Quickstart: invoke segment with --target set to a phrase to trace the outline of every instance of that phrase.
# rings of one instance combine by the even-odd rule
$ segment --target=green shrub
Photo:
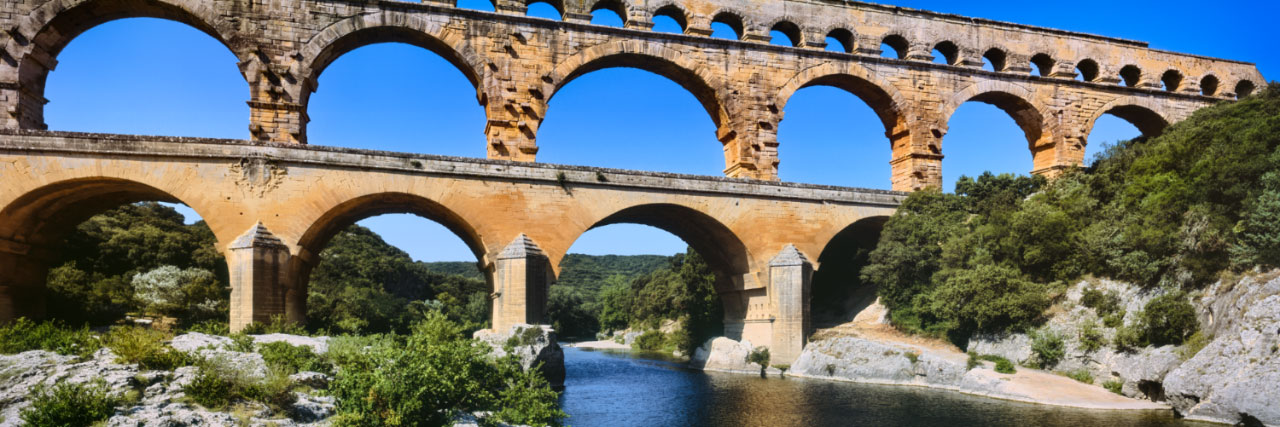
[[[1146,339],[1149,343],[1155,345],[1177,345],[1182,343],[1196,332],[1198,325],[1195,310],[1183,293],[1178,292],[1164,294],[1149,301],[1141,314],[1145,330]]]
[[[1114,292],[1104,292],[1096,288],[1091,287],[1084,290],[1080,299],[1081,304],[1086,307],[1094,309],[1099,317],[1106,317],[1122,310],[1120,306],[1121,301],[1118,295]]]
[[[273,315],[268,323],[254,322],[247,325],[240,332],[244,334],[253,335],[271,334],[276,333],[304,336],[308,334],[302,324],[289,321],[285,315]]]
[[[974,352],[968,352],[967,370],[971,370],[977,367],[981,366],[981,360],[978,355]]]
[[[141,327],[123,326],[112,328],[103,338],[104,344],[116,354],[117,358],[116,362],[124,364],[138,364],[141,369],[150,370],[171,370],[181,366],[188,366],[195,362],[194,358],[183,352],[174,349],[165,342],[172,337],[166,333]]]
[[[308,346],[295,346],[282,341],[263,344],[258,349],[266,364],[273,369],[289,374],[293,374],[302,371],[310,371],[327,373],[331,370],[329,364],[313,352],[312,348]]]
[[[917,363],[919,356],[919,354],[914,352],[905,352],[903,355],[913,364]]]
[[[38,388],[35,392],[30,406],[21,412],[20,417],[27,425],[34,427],[88,426],[107,419],[115,412],[115,408],[124,402],[123,398],[112,394],[104,381],[99,379],[91,383],[74,384],[63,382],[51,388]]]
[[[996,355],[979,355],[977,359],[995,362],[995,366],[994,370],[999,373],[1008,374],[1012,374],[1016,373],[1016,368],[1014,363],[1003,357]]]
[[[1122,326],[1127,313],[1123,310],[1121,310],[1103,317],[1103,323],[1105,327],[1112,328],[1116,328]]]
[[[329,354],[338,366],[329,390],[337,400],[337,413],[332,422],[338,426],[423,426],[448,425],[458,414],[489,410],[498,421],[537,425],[552,424],[565,415],[555,407],[557,394],[549,388],[536,369],[522,372],[513,356],[490,360],[488,347],[465,338],[460,327],[438,312],[426,313],[425,319],[411,327],[411,335],[339,340],[331,345]]]
[[[1133,324],[1120,326],[1116,330],[1113,339],[1113,346],[1121,350],[1131,350],[1146,346],[1144,331],[1144,327],[1139,321]]]
[[[231,342],[227,347],[227,350],[239,352],[254,352],[256,346],[253,338],[242,332],[229,335]]]
[[[657,330],[649,330],[637,337],[634,341],[633,346],[635,349],[647,351],[657,351],[662,349],[665,343],[665,334]]]
[[[1103,387],[1108,390],[1116,394],[1122,395],[1123,381],[1119,380],[1110,380],[1103,383]]]
[[[7,326],[0,326],[0,353],[11,354],[34,350],[45,350],[64,355],[77,355],[83,357],[90,355],[102,347],[100,341],[90,333],[86,326],[79,329],[68,328],[59,321],[34,322],[24,318],[20,318]]]
[[[234,403],[242,401],[255,401],[265,404],[277,413],[285,411],[297,397],[290,389],[288,374],[271,368],[265,378],[255,378],[242,367],[234,366],[221,358],[213,358],[200,361],[196,377],[183,390],[188,399],[211,410],[224,410]]]
[[[194,332],[207,334],[211,335],[226,336],[230,335],[229,323],[225,321],[213,320],[207,320],[193,324],[186,328],[186,332]]]
[[[1179,354],[1182,360],[1188,360],[1192,358],[1213,340],[1213,337],[1204,334],[1203,331],[1196,331],[1184,342],[1182,347],[1179,350]]]
[[[1032,339],[1031,348],[1036,357],[1037,364],[1042,368],[1051,368],[1056,365],[1065,355],[1065,344],[1061,334],[1044,329],[1030,334]]]
[[[1094,322],[1090,321],[1082,326],[1078,333],[1078,339],[1081,349],[1087,352],[1092,352],[1101,348],[1105,337],[1103,333]]]
[[[1080,369],[1064,374],[1068,377],[1076,380],[1083,383],[1089,384],[1093,384],[1094,378],[1092,374],[1089,370],[1085,369]]]
[[[755,347],[747,356],[745,361],[748,363],[757,363],[760,367],[760,374],[762,378],[766,376],[766,369],[769,364],[771,357],[769,349],[766,347]]]

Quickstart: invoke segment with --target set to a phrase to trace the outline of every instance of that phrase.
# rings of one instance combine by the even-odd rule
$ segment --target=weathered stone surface
[[[695,350],[689,362],[690,366],[696,369],[712,371],[747,373],[760,373],[762,368],[759,364],[747,362],[748,357],[755,347],[750,342],[745,340],[740,342],[724,337],[716,337],[709,340]],[[771,370],[776,373],[777,369]]]
[[[20,412],[30,405],[31,393],[41,387],[51,387],[58,384],[67,383],[75,384],[103,380],[109,389],[116,393],[122,393],[131,389],[134,383],[134,376],[140,372],[135,365],[123,365],[114,363],[116,357],[110,350],[102,349],[83,361],[79,361],[73,356],[63,356],[45,351],[30,351],[12,355],[0,355],[0,385],[0,426],[18,425]]]
[[[489,345],[492,349],[494,357],[505,357],[508,353],[505,347],[514,336],[512,351],[520,360],[521,366],[527,370],[539,365],[546,380],[554,387],[559,388],[564,386],[565,372],[563,351],[556,341],[554,331],[549,326],[541,325],[514,325],[509,331],[497,332],[490,330],[480,330],[473,334],[475,338]],[[536,331],[530,334],[525,331]]]
[[[1189,417],[1237,423],[1246,419],[1259,421],[1268,425],[1280,425],[1280,369],[1280,294],[1274,294],[1253,304],[1239,320],[1226,322],[1227,326],[1219,330],[1219,336],[1192,358],[1172,372],[1164,380],[1165,395],[1180,414]]]
[[[189,332],[174,337],[170,342],[170,346],[177,350],[189,353],[192,353],[202,349],[221,349],[231,344],[232,340],[227,337],[196,332]]]
[[[306,346],[311,348],[313,352],[319,355],[327,353],[329,337],[325,336],[317,337],[303,336],[277,333],[275,334],[251,335],[255,344],[260,345],[275,342],[285,342],[294,346]]]

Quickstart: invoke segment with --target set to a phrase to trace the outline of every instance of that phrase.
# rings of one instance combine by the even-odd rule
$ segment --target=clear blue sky
[[[247,87],[236,67],[236,58],[216,40],[184,24],[154,19],[125,19],[101,25],[76,38],[58,57],[59,67],[48,78],[46,120],[51,129],[142,134],[247,138]],[[380,44],[361,48],[339,58],[320,76],[320,91],[311,96],[309,136],[311,144],[435,154],[484,157],[484,115],[475,98],[475,90],[458,70],[436,55],[408,45]],[[576,79],[555,96],[539,132],[539,161],[721,176],[724,156],[712,123],[693,96],[663,77],[633,69],[606,69]],[[1274,23],[1280,7],[1272,1],[1222,1],[1211,4],[1186,1],[1076,1],[1069,4],[981,1],[901,0],[894,5],[1148,41],[1154,48],[1255,62],[1268,79],[1280,75],[1280,60],[1268,53],[1280,36]],[[786,119],[779,128],[781,178],[785,181],[889,189],[889,144],[873,112],[856,97],[834,88],[815,87],[799,91],[786,106]],[[949,190],[957,177],[985,171],[1027,173],[1032,165],[1024,136],[1009,116],[992,106],[971,102],[961,107],[951,119],[944,145],[944,184]],[[472,260],[462,241],[434,222],[408,215],[386,215],[361,221],[419,260]],[[591,254],[668,254],[684,251],[685,244],[670,234],[644,226],[616,225],[590,231],[570,251]],[[1139,135],[1136,129],[1119,118],[1104,116],[1090,137],[1090,155],[1105,143]],[[485,0],[460,0],[460,7],[492,9]],[[542,17],[555,11],[545,4],[534,4],[529,14]],[[619,26],[620,20],[601,11],[596,23]],[[659,21],[654,30],[671,31],[674,23]],[[731,30],[717,26],[717,37]]]

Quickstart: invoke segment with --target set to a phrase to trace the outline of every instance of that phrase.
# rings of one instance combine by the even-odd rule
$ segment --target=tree
[[[179,269],[178,267],[166,265],[135,276],[132,281],[135,297],[145,312],[152,314],[182,318],[192,322],[216,318],[226,311],[229,302],[221,284],[212,272],[198,268]]]

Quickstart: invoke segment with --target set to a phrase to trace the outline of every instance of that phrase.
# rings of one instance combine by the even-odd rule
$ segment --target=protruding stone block
[[[230,309],[230,326],[233,331],[239,330],[253,322],[269,322],[272,316],[285,314],[285,306],[287,287],[287,264],[290,256],[288,247],[268,230],[261,222],[230,244],[227,259],[232,290]]]
[[[770,289],[771,301],[777,313],[777,318],[773,324],[772,361],[776,363],[789,364],[799,357],[806,342],[806,336],[810,326],[810,303],[811,283],[813,270],[811,262],[793,245],[788,244],[770,263]]]
[[[500,331],[505,331],[518,324],[538,325],[544,322],[548,292],[554,276],[549,259],[527,235],[522,234],[504,248],[497,258],[494,276],[494,292],[492,329]]]

